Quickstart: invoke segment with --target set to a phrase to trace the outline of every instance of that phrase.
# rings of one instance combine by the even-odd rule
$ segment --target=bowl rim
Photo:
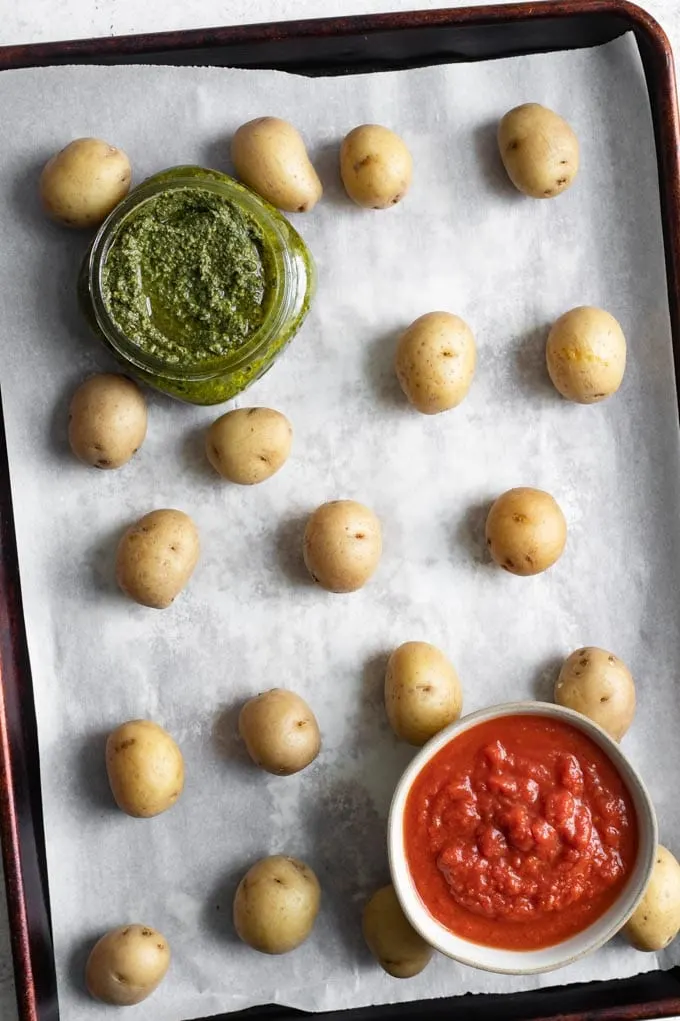
[[[387,824],[389,869],[397,897],[408,920],[425,941],[446,956],[462,964],[492,973],[512,975],[533,975],[557,970],[604,946],[623,927],[640,903],[653,870],[658,842],[658,826],[654,806],[645,784],[637,770],[614,740],[602,727],[580,713],[554,703],[526,700],[498,704],[479,709],[455,721],[430,739],[416,754],[404,771],[397,784],[391,802]],[[445,746],[462,733],[483,722],[512,715],[533,715],[563,719],[591,738],[607,755],[624,782],[635,804],[638,824],[639,846],[634,868],[639,870],[641,856],[645,856],[641,876],[637,878],[634,895],[625,886],[619,897],[628,891],[627,908],[615,917],[603,933],[589,941],[584,937],[602,919],[595,919],[591,924],[562,943],[567,944],[573,939],[584,938],[584,946],[576,951],[568,951],[562,960],[536,965],[521,965],[521,959],[544,950],[505,950],[475,943],[453,933],[431,915],[418,894],[410,874],[403,847],[403,814],[408,794],[415,780],[427,763]],[[474,952],[477,947],[481,952],[497,950],[516,957],[517,966],[497,966],[481,962]],[[470,948],[469,954],[451,950],[450,940]],[[560,947],[560,942],[544,949]],[[418,911],[411,910],[416,901]],[[618,900],[608,910],[613,911]]]

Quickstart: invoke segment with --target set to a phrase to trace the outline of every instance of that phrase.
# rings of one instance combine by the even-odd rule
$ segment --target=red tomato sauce
[[[604,752],[583,733],[566,722],[533,715],[517,715],[481,723],[453,739],[422,769],[408,794],[404,818],[404,839],[407,862],[418,892],[429,913],[453,933],[482,945],[518,950],[540,949],[561,942],[590,925],[615,901],[633,867],[638,847],[637,821],[631,797],[620,775]]]

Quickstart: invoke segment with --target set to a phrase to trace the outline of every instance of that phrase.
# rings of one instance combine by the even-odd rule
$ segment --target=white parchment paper
[[[522,697],[549,697],[558,662],[580,643],[612,648],[631,666],[639,688],[639,713],[624,745],[652,789],[664,842],[680,851],[678,678],[680,673],[678,433],[652,127],[642,72],[633,42],[623,40],[595,50],[363,77],[308,80],[267,72],[147,67],[41,69],[0,74],[4,142],[0,173],[0,355],[22,581],[38,716],[52,911],[63,1020],[82,1021],[108,1016],[82,992],[82,965],[93,940],[113,925],[138,920],[162,930],[175,953],[169,977],[153,998],[134,1010],[139,1021],[172,1021],[269,1002],[317,1010],[479,991],[505,991],[631,974],[680,961],[678,946],[661,956],[638,954],[619,941],[559,974],[524,979],[485,975],[438,957],[422,976],[402,984],[382,974],[361,944],[360,915],[365,896],[388,878],[383,830],[393,785],[413,752],[392,737],[383,715],[382,684],[386,656],[399,642],[423,638],[445,648],[461,673],[467,710]],[[327,188],[319,208],[296,221],[318,261],[319,291],[307,325],[278,365],[239,402],[270,405],[288,413],[295,427],[294,455],[279,476],[251,490],[223,484],[204,463],[201,434],[217,413],[150,395],[150,434],[138,457],[120,472],[98,473],[76,463],[66,444],[66,409],[73,387],[94,370],[113,366],[77,316],[74,278],[87,239],[45,222],[37,206],[36,175],[46,157],[74,136],[96,133],[130,152],[137,180],[166,166],[190,161],[228,169],[228,139],[239,123],[265,112],[291,119],[303,130]],[[280,851],[302,856],[316,869],[324,890],[323,910],[310,942],[284,958],[261,957],[235,940],[230,904],[237,881],[255,858]],[[392,361],[396,335],[419,314],[442,307],[464,316],[476,334],[480,359],[475,384],[461,408],[432,419],[409,410],[394,380]],[[187,590],[167,612],[143,609],[119,596],[113,578],[113,550],[124,527],[152,508],[184,508],[199,524],[204,556]],[[585,302],[605,307],[620,319],[629,341],[629,363],[622,391],[600,407],[572,406],[558,397],[546,377],[543,352],[547,325],[566,309]],[[149,822],[129,819],[113,807],[104,772],[104,737],[118,723],[141,715],[161,722],[177,737],[186,757],[187,789],[174,810]],[[524,200],[506,181],[495,150],[495,125],[505,109],[535,99],[565,114],[582,142],[582,169],[574,187],[554,202]],[[360,499],[375,509],[384,524],[384,558],[374,582],[347,597],[326,594],[307,582],[299,553],[303,521],[316,504],[337,496]],[[536,485],[554,493],[570,522],[567,552],[554,570],[532,579],[516,579],[487,564],[482,527],[490,499],[514,485]],[[323,728],[324,748],[315,765],[293,778],[274,779],[250,766],[235,736],[236,713],[244,698],[273,685],[291,686],[309,700]],[[366,120],[391,125],[406,138],[416,161],[412,192],[388,212],[361,212],[346,201],[337,177],[338,141],[351,127]]]

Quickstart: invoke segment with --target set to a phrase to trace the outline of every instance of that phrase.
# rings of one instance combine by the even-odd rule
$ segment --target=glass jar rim
[[[215,378],[224,373],[238,371],[256,358],[284,326],[296,303],[298,264],[290,248],[287,232],[297,233],[276,209],[244,185],[223,173],[191,165],[184,165],[167,169],[145,180],[117,205],[98,230],[90,249],[87,267],[88,282],[94,314],[98,325],[115,351],[138,368],[167,379],[200,381]],[[208,191],[227,199],[243,210],[260,226],[265,228],[264,239],[273,273],[268,285],[270,292],[267,316],[243,346],[206,365],[174,364],[144,351],[119,328],[111,315],[104,299],[102,277],[107,258],[119,230],[141,207],[161,194],[177,190]]]

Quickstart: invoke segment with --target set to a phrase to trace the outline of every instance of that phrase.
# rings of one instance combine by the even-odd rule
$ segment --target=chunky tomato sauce
[[[407,861],[418,892],[429,912],[453,933],[480,944],[509,949],[538,949],[558,943],[587,927],[609,907],[619,894],[635,861],[638,839],[635,811],[627,788],[606,754],[582,732],[565,722],[534,715],[508,716],[477,725],[452,740],[421,771],[408,794],[404,819],[404,836]]]

